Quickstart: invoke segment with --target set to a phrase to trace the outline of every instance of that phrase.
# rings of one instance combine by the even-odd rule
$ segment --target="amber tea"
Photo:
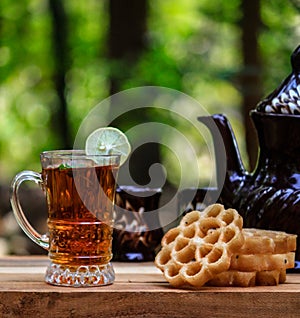
[[[49,168],[43,169],[42,174],[47,197],[48,207],[49,249],[49,257],[55,263],[73,265],[88,265],[95,264],[100,265],[108,263],[112,256],[111,250],[112,230],[111,217],[114,198],[116,167],[112,166],[105,166],[70,168],[63,166],[55,168]],[[103,219],[107,214],[107,220]]]
[[[40,157],[42,169],[42,173],[26,170],[17,174],[12,183],[12,192],[11,201],[15,217],[23,230],[35,243],[47,250],[50,261],[45,274],[45,282],[55,285],[79,287],[107,285],[113,283],[115,276],[113,267],[110,261],[112,257],[112,236],[114,216],[113,210],[117,175],[120,162],[120,155],[88,155],[82,150],[59,150],[42,152]],[[40,185],[46,195],[48,211],[48,233],[43,235],[37,232],[28,221],[20,203],[18,193],[20,186],[24,181],[32,181]]]
[[[125,134],[116,128],[112,127],[102,127],[95,130],[87,137],[84,150],[63,150],[45,151],[40,154],[42,173],[26,170],[19,172],[12,181],[11,188],[11,203],[14,215],[21,228],[30,239],[41,247],[47,250],[50,260],[45,275],[45,281],[50,284],[62,286],[82,287],[107,285],[114,282],[115,274],[111,261],[112,255],[112,236],[114,217],[114,203],[117,174],[120,164],[124,163],[130,154],[131,147]],[[48,233],[43,235],[36,231],[29,222],[20,204],[19,189],[24,181],[32,181],[41,186],[46,195],[48,211]]]

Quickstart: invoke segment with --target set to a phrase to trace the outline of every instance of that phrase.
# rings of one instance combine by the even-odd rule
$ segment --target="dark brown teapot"
[[[300,114],[300,51],[299,46],[292,56],[293,71],[285,81],[271,94],[256,107],[250,114],[258,135],[259,145],[259,156],[256,168],[253,173],[247,172],[242,162],[234,133],[226,117],[220,114],[207,117],[200,117],[199,121],[203,123],[211,130],[215,143],[215,150],[218,173],[218,187],[222,188],[219,200],[226,206],[236,208],[244,219],[244,227],[253,227],[274,230],[279,230],[298,235],[295,270],[300,270]],[[225,147],[226,163],[222,154],[219,158],[218,153],[222,152],[222,147]],[[226,164],[225,174],[222,178],[220,175],[223,169]],[[223,144],[219,141],[221,133]]]

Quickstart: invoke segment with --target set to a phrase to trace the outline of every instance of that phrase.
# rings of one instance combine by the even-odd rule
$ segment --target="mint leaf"
[[[63,170],[72,168],[70,165],[66,164],[61,164],[58,168],[59,170]]]

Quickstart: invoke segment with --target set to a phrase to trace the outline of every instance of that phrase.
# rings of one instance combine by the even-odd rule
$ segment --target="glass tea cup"
[[[113,283],[115,277],[114,270],[110,261],[112,257],[113,210],[117,176],[120,160],[120,155],[87,155],[82,150],[58,151],[48,151],[41,153],[40,158],[42,169],[42,173],[30,171],[23,171],[17,174],[12,182],[11,191],[11,203],[17,222],[30,239],[48,251],[48,256],[50,260],[45,276],[45,281],[50,284],[64,286],[82,287],[107,285]],[[32,181],[40,185],[46,195],[48,214],[48,234],[42,235],[37,232],[28,221],[22,209],[18,195],[19,187],[25,181]]]
[[[121,185],[117,187],[115,203],[115,220],[113,234],[113,261],[135,262],[140,261],[154,261],[157,249],[159,246],[164,233],[159,221],[159,202],[162,192],[162,188],[150,188],[139,186]]]
[[[186,188],[180,191],[178,195],[178,202],[177,211],[180,218],[187,213],[194,210],[202,211],[209,205],[216,203],[221,203],[219,196],[220,196],[220,191],[218,188],[208,187],[203,188]]]

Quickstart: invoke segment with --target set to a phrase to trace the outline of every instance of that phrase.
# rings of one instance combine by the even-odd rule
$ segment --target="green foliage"
[[[12,1],[2,1],[0,9],[2,22],[0,31],[1,37],[0,51],[1,79],[1,93],[0,108],[1,112],[0,123],[0,155],[1,161],[0,166],[1,180],[10,177],[12,173],[21,168],[29,167],[33,157],[38,155],[42,146],[48,143],[50,147],[55,141],[51,141],[51,133],[48,129],[50,116],[55,98],[50,77],[51,63],[49,56],[49,16],[45,3],[36,1],[27,1],[17,4]]]
[[[292,3],[290,2],[281,3],[275,0],[269,1],[262,1],[262,7],[261,9],[264,26],[260,38],[261,51],[262,51],[264,67],[264,81],[266,93],[267,94],[274,90],[283,79],[291,72],[290,57],[291,53],[299,44],[299,28],[300,18],[299,13]]]
[[[142,55],[129,69],[121,62],[109,61],[107,57],[108,1],[87,0],[83,2],[67,0],[63,2],[65,6],[69,34],[68,43],[69,69],[66,76],[66,94],[71,132],[74,137],[81,122],[90,110],[99,102],[109,95],[109,77],[112,73],[121,75],[123,89],[147,85],[163,86],[179,90],[195,98],[211,113],[225,112],[231,120],[244,156],[246,158],[240,107],[241,97],[237,84],[237,75],[241,67],[240,34],[239,23],[242,13],[240,7],[241,0],[224,1],[172,0],[149,0],[149,10],[147,40],[147,48]],[[57,148],[60,144],[52,127],[52,118],[59,105],[53,77],[55,69],[55,62],[52,39],[52,22],[47,0],[31,0],[21,1],[3,0],[0,4],[0,145],[0,169],[1,181],[6,181],[21,169],[39,169],[39,152]],[[269,94],[290,71],[289,58],[291,52],[297,45],[299,30],[299,15],[292,3],[261,0],[261,9],[263,25],[260,36],[260,43],[264,67],[264,90]],[[203,165],[209,165],[207,157],[203,156]],[[162,149],[164,161],[167,156]]]

